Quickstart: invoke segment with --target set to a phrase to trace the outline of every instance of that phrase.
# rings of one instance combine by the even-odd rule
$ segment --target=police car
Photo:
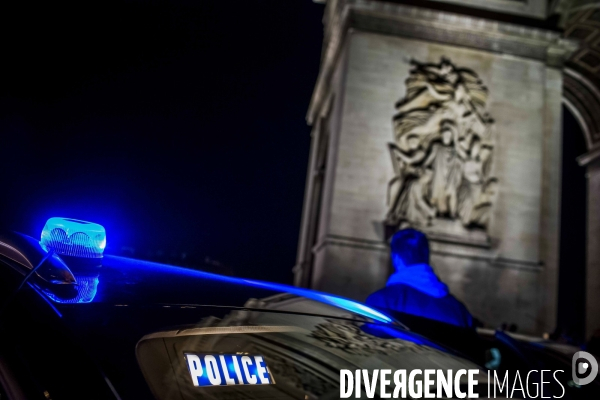
[[[0,235],[0,399],[327,399],[340,398],[340,369],[441,370],[480,369],[481,397],[485,397],[486,382],[485,368],[478,362],[409,329],[399,319],[354,301],[328,294],[279,284],[228,277],[162,264],[103,254],[106,243],[106,231],[98,224],[66,218],[51,218],[46,224],[39,239],[13,232]]]

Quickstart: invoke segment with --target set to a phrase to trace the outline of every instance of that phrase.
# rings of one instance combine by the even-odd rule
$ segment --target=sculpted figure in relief
[[[406,81],[406,96],[396,104],[396,114],[393,119],[394,125],[394,142],[388,144],[395,175],[389,183],[387,225],[399,227],[403,223],[414,225],[433,225],[436,219],[458,220],[466,228],[487,228],[497,190],[498,180],[490,176],[494,144],[493,121],[486,111],[488,91],[475,72],[464,68],[457,68],[447,59],[443,58],[439,64],[429,64],[412,61],[410,75]]]

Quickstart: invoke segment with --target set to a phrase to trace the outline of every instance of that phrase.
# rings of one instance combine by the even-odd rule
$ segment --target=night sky
[[[282,1],[146,1],[43,3],[12,2],[1,7],[2,78],[0,88],[0,114],[2,205],[0,209],[0,226],[38,236],[47,217],[62,216],[98,222],[107,228],[108,252],[119,252],[123,246],[134,248],[140,257],[149,251],[190,252],[206,255],[233,268],[237,275],[291,283],[297,246],[310,141],[305,115],[317,75],[321,52],[323,7],[308,0]]]

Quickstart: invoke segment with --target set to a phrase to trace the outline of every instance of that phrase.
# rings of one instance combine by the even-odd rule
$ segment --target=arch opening
[[[557,334],[581,343],[585,338],[586,300],[586,255],[587,233],[586,229],[587,209],[587,184],[585,176],[585,168],[580,166],[576,158],[586,153],[587,148],[585,132],[577,117],[566,104],[562,106],[563,116],[561,206],[560,229],[560,256],[557,319]]]

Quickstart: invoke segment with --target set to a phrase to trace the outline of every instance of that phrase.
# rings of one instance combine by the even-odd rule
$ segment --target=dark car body
[[[167,265],[121,257],[105,256],[99,265],[77,265],[77,261],[46,252],[34,238],[9,232],[0,238],[0,399],[186,399],[199,398],[298,399],[339,398],[339,369],[451,369],[480,368],[481,397],[485,394],[485,352],[502,340],[502,336],[478,334],[474,331],[453,331],[448,327],[402,315],[392,318],[354,302],[326,294],[282,285],[222,276]],[[201,387],[194,386],[185,359],[187,353],[236,354],[258,354],[264,357],[276,385]],[[530,343],[505,338],[506,360],[524,350]],[[399,320],[412,324],[418,329],[409,330]],[[517,357],[518,367],[526,368],[525,363]],[[436,331],[436,342],[427,337]]]

